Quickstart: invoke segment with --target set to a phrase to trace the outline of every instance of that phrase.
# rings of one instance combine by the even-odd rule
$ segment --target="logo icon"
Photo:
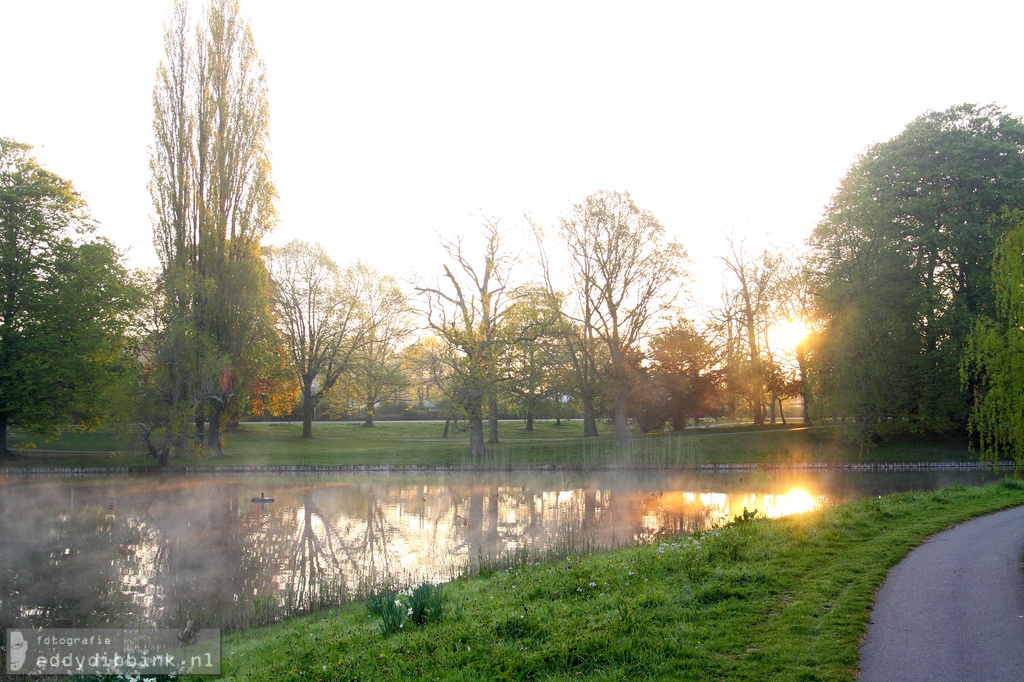
[[[20,671],[24,664],[28,653],[28,644],[20,630],[12,630],[8,632],[8,666],[9,672],[16,672]]]

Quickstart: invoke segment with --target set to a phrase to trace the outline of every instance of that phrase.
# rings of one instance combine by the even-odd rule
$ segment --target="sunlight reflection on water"
[[[443,581],[478,569],[490,559],[518,552],[535,558],[554,548],[574,551],[630,545],[719,526],[748,510],[770,518],[807,511],[856,497],[959,483],[972,486],[985,478],[980,472],[849,473],[775,470],[716,474],[672,471],[656,472],[534,473],[526,472],[233,477],[152,477],[76,479],[0,479],[0,627],[32,625],[69,626],[113,624],[132,627],[173,625],[189,614],[202,615],[207,625],[225,627],[274,618],[288,610],[344,600],[386,582]],[[276,500],[271,504],[250,502],[262,491]]]

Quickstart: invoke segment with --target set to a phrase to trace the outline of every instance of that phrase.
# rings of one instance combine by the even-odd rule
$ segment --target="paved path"
[[[1024,506],[974,519],[930,538],[891,570],[877,596],[861,654],[860,682],[963,681],[1024,681],[1024,575],[1021,558],[1024,547]]]

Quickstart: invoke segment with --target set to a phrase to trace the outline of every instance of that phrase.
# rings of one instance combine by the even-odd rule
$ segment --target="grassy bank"
[[[385,637],[363,603],[225,637],[222,670],[226,680],[304,679],[309,680],[467,680],[578,679],[601,680],[852,680],[856,677],[859,641],[865,630],[873,596],[889,568],[928,536],[969,517],[1024,503],[1024,486],[1009,481],[980,488],[952,488],[932,493],[911,493],[864,500],[785,519],[744,521],[700,536],[655,545],[513,567],[446,585],[442,621],[409,628]]]
[[[468,435],[453,428],[448,438],[442,438],[443,424],[434,422],[386,422],[369,429],[358,423],[317,423],[314,430],[315,438],[302,440],[300,423],[246,424],[225,436],[225,456],[216,459],[172,461],[171,465],[266,466],[308,465],[469,466],[496,467],[563,466],[573,468],[611,466],[670,467],[736,463],[969,461],[977,457],[961,442],[904,442],[887,444],[865,452],[843,440],[835,428],[725,426],[656,435],[636,435],[629,448],[617,448],[609,436],[583,440],[580,423],[539,421],[529,433],[522,422],[502,422],[499,443],[489,445],[484,459],[471,459],[466,455]],[[152,459],[131,450],[128,444],[111,433],[70,433],[48,443],[16,432],[11,436],[12,447],[22,446],[17,456],[0,460],[0,466],[31,467],[112,466],[152,467]]]

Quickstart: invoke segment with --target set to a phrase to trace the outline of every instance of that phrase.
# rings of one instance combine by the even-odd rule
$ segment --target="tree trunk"
[[[526,432],[533,432],[534,418],[533,409],[528,407],[526,417]]]
[[[0,456],[11,456],[14,454],[7,447],[8,417],[6,414],[0,414]]]
[[[483,422],[482,415],[477,414],[469,417],[468,421],[469,433],[469,449],[468,454],[472,457],[483,457],[485,450],[483,430]]]
[[[783,425],[787,425],[787,424],[783,408],[783,402],[781,398],[778,398],[779,412],[781,420]]]
[[[146,426],[145,438],[146,448],[159,467],[165,467],[168,462],[172,445],[171,446],[170,434],[166,434],[162,442],[154,444],[152,441],[152,436],[154,429],[154,425],[150,424]]]
[[[447,439],[448,437],[451,420],[446,418],[445,422],[442,437],[443,439]]]
[[[496,395],[492,394],[488,398],[488,442],[493,444],[498,442],[498,411]]]
[[[469,447],[468,454],[472,457],[482,457],[485,453],[483,417],[482,401],[478,400],[467,405],[467,421],[469,433]]]
[[[219,457],[223,455],[222,442],[221,418],[224,412],[223,406],[219,402],[214,402],[210,415],[206,433],[206,444],[210,451]]]
[[[592,397],[583,397],[583,437],[598,437],[596,414]]]
[[[373,408],[375,407],[375,403],[368,400],[365,405],[366,417],[363,426],[366,427],[374,427],[373,414]]]
[[[765,409],[763,403],[760,387],[756,386],[752,388],[750,398],[752,406],[753,422],[756,425],[763,425],[765,422]]]
[[[312,428],[312,424],[315,407],[315,403],[310,395],[304,392],[303,401],[303,407],[302,411],[303,423],[302,438],[309,439],[313,438]]]
[[[626,396],[617,393],[614,398],[613,417],[613,423],[616,445],[621,446],[627,445],[630,440],[630,435],[628,425],[626,403]]]
[[[807,389],[807,385],[805,379],[805,367],[806,357],[803,348],[802,342],[797,347],[796,357],[799,374],[800,388],[800,392],[802,403],[802,414],[805,426],[810,426],[811,422],[809,414],[809,402]]]

